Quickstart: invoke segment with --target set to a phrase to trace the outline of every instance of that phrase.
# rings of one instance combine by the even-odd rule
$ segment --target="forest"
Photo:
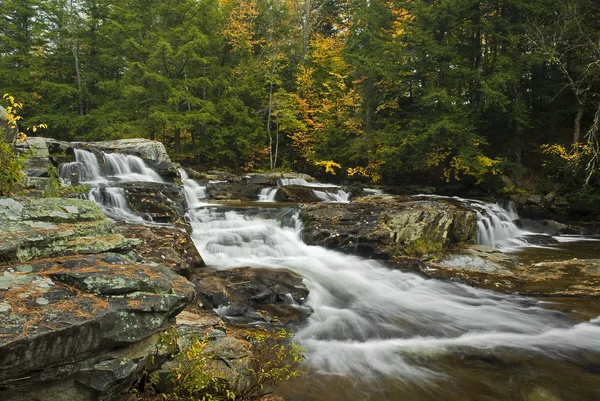
[[[525,175],[538,174],[576,189],[600,187],[598,133],[600,112],[600,4],[592,0],[54,0],[0,0],[0,90],[24,103],[22,126],[47,125],[42,135],[68,141],[90,141],[140,137],[163,141],[175,160],[184,164],[241,171],[282,169],[329,175],[333,180],[367,180],[389,184],[455,182],[478,184],[493,181],[503,174],[516,181]]]

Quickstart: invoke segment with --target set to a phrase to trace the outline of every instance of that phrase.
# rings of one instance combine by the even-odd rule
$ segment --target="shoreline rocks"
[[[341,204],[323,203],[301,206],[301,217],[304,224],[302,234],[304,241],[313,245],[319,245],[366,257],[385,259],[398,257],[406,253],[406,250],[417,242],[422,242],[438,249],[461,243],[474,243],[477,227],[476,212],[443,200],[422,200],[399,196],[381,195],[360,198],[349,204]]]

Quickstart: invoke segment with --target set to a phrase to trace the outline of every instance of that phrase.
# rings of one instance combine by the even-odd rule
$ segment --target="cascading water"
[[[340,189],[336,192],[328,192],[324,191],[314,190],[315,195],[320,199],[325,202],[338,203],[350,203],[349,196],[350,194]]]
[[[477,210],[478,224],[477,243],[498,248],[503,248],[523,246],[527,244],[524,238],[532,233],[519,229],[513,221],[519,218],[514,202],[510,201],[505,208],[497,204],[486,204],[478,202],[473,204]]]
[[[182,180],[184,192],[188,206],[191,209],[197,208],[205,205],[207,205],[199,200],[207,198],[206,186],[202,186],[188,176],[184,169],[180,168],[179,170],[180,176]]]
[[[350,202],[349,198],[350,194],[344,191],[337,185],[332,184],[314,183],[307,182],[305,179],[297,178],[288,179],[282,178],[278,180],[278,186],[284,186],[295,185],[313,188],[322,188],[320,189],[313,189],[315,196],[319,199],[325,202],[336,203],[348,203]]]
[[[317,246],[308,246],[299,239],[300,223],[292,227],[282,226],[277,220],[246,216],[238,212],[207,208],[191,213],[194,240],[207,264],[222,268],[248,266],[290,269],[303,276],[310,291],[307,304],[314,310],[307,324],[297,332],[295,338],[306,350],[307,362],[313,371],[326,375],[335,373],[336,380],[361,381],[361,391],[336,398],[348,400],[383,399],[373,395],[380,391],[380,383],[413,383],[420,388],[433,385],[447,373],[436,370],[439,361],[459,355],[485,355],[490,358],[509,353],[527,354],[527,358],[546,358],[562,360],[575,360],[583,353],[600,355],[600,326],[590,323],[573,324],[561,313],[543,309],[535,300],[481,290],[458,284],[423,278],[415,274],[389,269],[376,261],[346,255]],[[411,399],[394,394],[384,399],[391,400]],[[330,399],[332,397],[316,394],[311,399]],[[301,394],[297,400],[310,399]],[[433,397],[417,399],[443,399]]]
[[[103,164],[100,163],[95,153],[76,148],[74,150],[76,161],[61,166],[59,173],[63,182],[70,182],[73,169],[79,168],[79,183],[86,184],[89,188],[88,199],[92,200],[102,207],[106,214],[115,219],[136,222],[145,222],[142,218],[134,214],[127,205],[124,189],[113,185],[118,182],[164,182],[158,173],[146,165],[142,159],[136,156],[102,152]]]
[[[423,198],[446,199],[460,203],[465,207],[476,211],[477,215],[477,244],[485,245],[495,248],[506,250],[517,249],[520,247],[528,246],[527,237],[533,235],[540,235],[519,228],[514,221],[519,218],[515,203],[511,200],[503,202],[503,205],[487,203],[481,201],[456,197],[450,197],[435,195],[419,195],[417,196]]]
[[[277,188],[273,188],[267,187],[260,190],[258,201],[261,202],[276,202],[275,198],[278,190]]]
[[[131,182],[135,181],[140,182],[163,182],[162,178],[152,169],[147,166],[142,159],[136,156],[117,153],[103,153],[105,164],[104,170],[106,176],[115,178],[121,181]]]

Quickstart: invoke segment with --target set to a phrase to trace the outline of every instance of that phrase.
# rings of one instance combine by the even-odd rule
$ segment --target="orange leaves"
[[[232,46],[234,51],[251,51],[254,46],[261,43],[265,40],[261,38],[256,38],[255,25],[256,18],[259,14],[257,0],[242,0],[233,2],[226,2],[224,5],[231,7],[231,12],[226,25],[223,30],[223,35],[227,38],[227,42]]]

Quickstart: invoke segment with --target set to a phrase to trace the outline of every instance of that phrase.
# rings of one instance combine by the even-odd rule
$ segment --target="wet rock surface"
[[[155,222],[163,223],[177,224],[184,227],[183,219],[187,206],[187,201],[180,187],[175,184],[147,182],[128,182],[117,185],[124,189],[128,205],[136,214],[144,216]]]
[[[289,270],[242,267],[223,270],[205,269],[194,272],[192,279],[200,300],[206,309],[219,309],[219,314],[231,324],[238,325],[246,325],[251,323],[264,322],[271,323],[275,318],[282,323],[297,323],[306,318],[309,311],[303,305],[308,295],[308,290],[302,282],[302,278]]]
[[[579,258],[563,259],[538,262],[529,261],[516,254],[506,254],[492,248],[477,245],[458,250],[414,268],[429,277],[447,279],[483,288],[527,295],[550,297],[560,296],[581,297],[600,297],[600,260]]]
[[[360,198],[349,204],[330,204],[326,203],[301,206],[301,217],[304,224],[302,233],[304,241],[310,244],[319,245],[363,256],[384,259],[397,257],[403,254],[403,250],[418,241],[445,246],[460,243],[475,241],[476,229],[476,214],[472,211],[444,200],[417,200],[407,197],[383,195]]]

